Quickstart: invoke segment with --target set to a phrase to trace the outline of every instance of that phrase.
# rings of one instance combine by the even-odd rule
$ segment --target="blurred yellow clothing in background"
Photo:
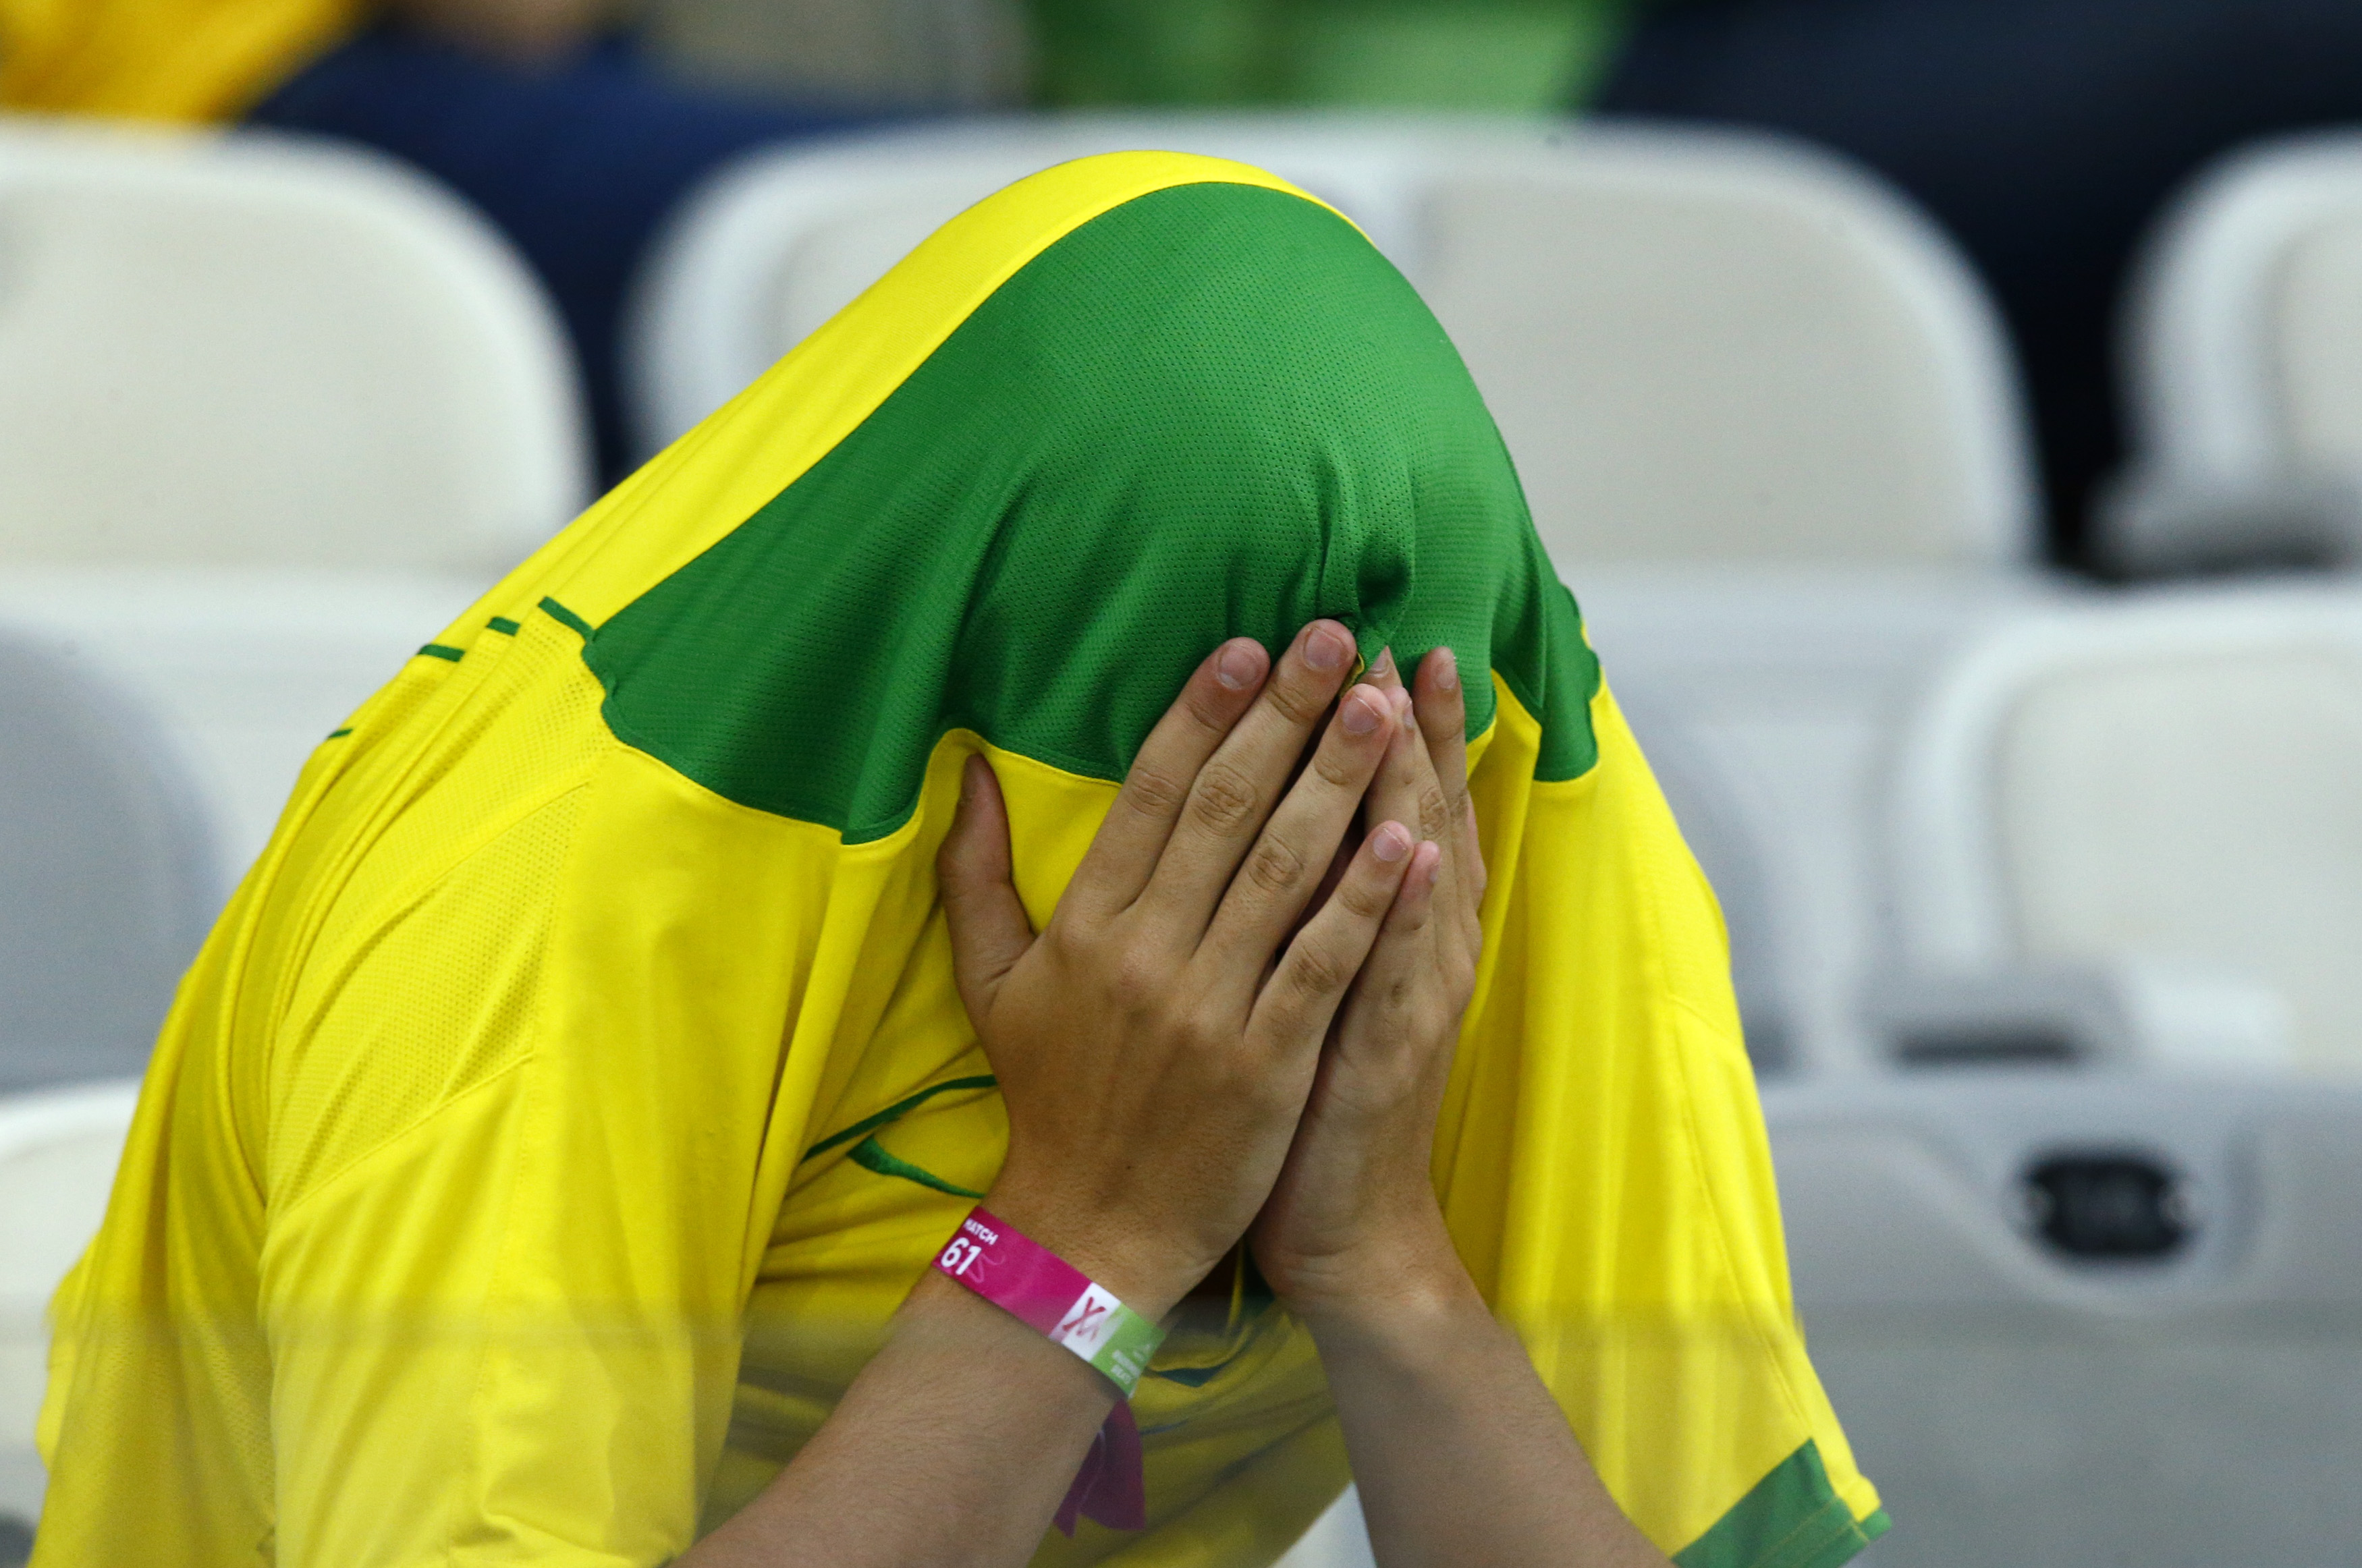
[[[304,62],[349,34],[365,11],[364,0],[0,0],[0,105],[10,109],[109,115],[150,119],[193,121],[233,116],[279,84]]]

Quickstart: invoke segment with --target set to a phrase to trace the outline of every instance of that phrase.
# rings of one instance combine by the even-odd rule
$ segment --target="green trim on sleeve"
[[[521,630],[520,624],[513,620],[503,617],[495,616],[487,621],[487,629],[503,635],[515,636]]]
[[[855,1143],[847,1155],[852,1163],[874,1174],[905,1180],[952,1196],[979,1200],[985,1194],[954,1184],[889,1153],[871,1135]]]
[[[951,1091],[997,1089],[998,1078],[988,1074],[948,1080],[924,1088],[890,1106],[813,1143],[803,1157],[805,1161],[839,1145],[860,1138],[895,1121],[935,1097]]]
[[[465,656],[465,650],[443,645],[431,643],[422,646],[418,651],[418,656],[428,657],[454,663],[461,662]]]
[[[1859,1522],[1831,1486],[1816,1441],[1809,1440],[1762,1478],[1704,1535],[1672,1557],[1677,1568],[1835,1568],[1848,1562],[1889,1528],[1891,1522],[1882,1509]]]

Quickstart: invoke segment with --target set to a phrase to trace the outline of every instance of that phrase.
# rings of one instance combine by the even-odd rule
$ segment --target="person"
[[[1540,113],[1582,101],[1609,67],[1642,0],[1031,0],[1041,97],[1057,105],[1210,105],[1279,104]]]
[[[2089,566],[2090,512],[2124,458],[2114,334],[2143,239],[2170,197],[2212,158],[2254,138],[2362,119],[2362,10],[2343,0],[1661,0],[1646,11],[1593,105],[1607,112],[1764,127],[1812,138],[1860,159],[1919,200],[1964,248],[1995,294],[2025,372],[2048,504],[2051,552],[2062,563]]]
[[[763,101],[675,80],[650,67],[618,21],[611,0],[0,0],[0,108],[182,123],[238,123],[352,141],[400,158],[450,185],[502,230],[546,286],[576,350],[601,472],[619,478],[633,454],[622,403],[621,323],[641,259],[683,198],[719,167],[749,151],[892,118],[889,108]]]
[[[41,1440],[50,1475],[35,1562],[174,1568],[245,1556],[298,1564],[1267,1564],[1355,1477],[1384,1562],[1828,1566],[1885,1527],[1805,1356],[1789,1302],[1772,1176],[1716,912],[1529,522],[1506,451],[1451,344],[1405,281],[1333,210],[1242,164],[1133,152],[1053,168],[976,206],[507,577],[329,737],[182,988],[152,1062],[101,1232],[61,1292]],[[977,1249],[1058,1300],[978,1294]]]

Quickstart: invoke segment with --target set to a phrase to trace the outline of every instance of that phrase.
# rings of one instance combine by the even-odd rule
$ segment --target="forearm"
[[[1380,1568],[1435,1568],[1477,1561],[1501,1568],[1666,1568],[1666,1561],[1627,1518],[1605,1488],[1515,1336],[1496,1320],[1455,1259],[1427,1280],[1395,1280],[1386,1297],[1358,1298],[1346,1309],[1314,1315],[1311,1322],[1341,1420]]]
[[[1034,1553],[1114,1397],[1114,1389],[1077,1357],[931,1269],[897,1318],[889,1342],[854,1382],[833,1414],[781,1474],[752,1504],[679,1560],[681,1568],[930,1568],[936,1565],[984,1568],[1022,1564]]]

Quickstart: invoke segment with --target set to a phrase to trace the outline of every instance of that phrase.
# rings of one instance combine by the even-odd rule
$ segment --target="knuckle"
[[[1347,911],[1363,921],[1374,921],[1384,916],[1393,902],[1390,892],[1382,886],[1353,878],[1349,878],[1338,886],[1335,897]]]
[[[1228,764],[1218,762],[1209,764],[1200,774],[1191,798],[1191,810],[1204,825],[1221,834],[1235,834],[1258,818],[1261,805],[1260,792],[1250,779]]]
[[[1128,781],[1122,796],[1134,810],[1146,816],[1168,819],[1179,810],[1188,796],[1186,788],[1165,774],[1149,768],[1136,768]]]
[[[1360,786],[1366,770],[1356,758],[1338,748],[1323,745],[1315,753],[1309,771],[1322,782],[1335,789],[1351,790]]]
[[[1137,1013],[1152,1010],[1160,1000],[1165,985],[1163,966],[1149,954],[1137,946],[1114,952],[1107,966],[1110,990],[1128,1011]]]
[[[1284,839],[1275,834],[1266,834],[1258,844],[1245,865],[1244,874],[1252,885],[1267,893],[1277,894],[1286,892],[1296,886],[1305,872],[1304,857]]]
[[[1423,837],[1431,841],[1441,842],[1454,821],[1451,802],[1440,784],[1430,782],[1419,790],[1418,806]]]
[[[1234,721],[1234,714],[1225,711],[1220,701],[1194,685],[1186,693],[1181,706],[1185,714],[1206,734],[1215,737],[1226,735]]]
[[[1300,676],[1275,680],[1266,690],[1266,701],[1282,718],[1299,727],[1308,727],[1319,719],[1328,705],[1327,700],[1312,683]]]
[[[1352,979],[1353,972],[1334,951],[1313,943],[1301,948],[1288,967],[1290,982],[1298,996],[1304,999],[1325,999],[1342,991]]]

